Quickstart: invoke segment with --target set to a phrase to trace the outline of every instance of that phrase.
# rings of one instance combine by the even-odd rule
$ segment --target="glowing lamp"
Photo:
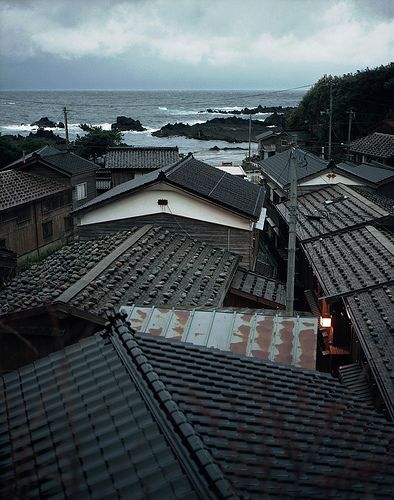
[[[330,328],[331,326],[331,318],[330,316],[328,317],[320,317],[320,326],[323,328]]]

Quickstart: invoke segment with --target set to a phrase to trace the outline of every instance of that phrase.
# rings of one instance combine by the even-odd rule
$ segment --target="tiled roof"
[[[288,364],[304,368],[316,369],[317,319],[311,316],[283,317],[272,311],[261,310],[225,309],[195,309],[152,307],[127,306],[120,309],[127,314],[127,320],[134,330],[177,341],[188,342],[197,345],[211,347],[241,355]]]
[[[361,194],[365,198],[366,198],[375,204],[379,206],[392,215],[394,215],[394,200],[381,194],[377,192],[372,188],[364,186],[352,186],[351,189]]]
[[[326,296],[339,296],[362,290],[368,287],[376,287],[394,280],[394,236],[391,232],[381,228],[379,230],[371,226],[367,226],[362,228],[335,235],[331,235],[301,244],[311,265],[315,271]]]
[[[143,396],[111,344],[96,336],[49,356],[4,377],[1,414],[2,428],[2,480],[0,484],[2,498],[174,498],[196,498],[196,493],[179,460],[166,439]]]
[[[146,174],[130,181],[123,183],[104,193],[77,209],[77,211],[89,209],[111,201],[116,198],[127,194],[159,181],[167,182],[222,205],[230,209],[253,218],[258,219],[260,215],[264,198],[264,188],[239,178],[200,161],[190,155],[177,163]]]
[[[364,197],[360,192],[341,184],[329,186],[302,195],[297,198],[297,237],[302,241],[319,237],[324,235],[341,231],[345,231],[355,226],[366,225],[376,221],[380,221],[391,216],[389,212],[385,210],[368,198]],[[287,223],[289,219],[289,213],[288,208],[289,202],[278,204],[277,209]],[[334,203],[325,203],[334,200]]]
[[[350,174],[370,183],[377,184],[385,184],[383,183],[394,181],[394,169],[375,163],[366,163],[358,164],[347,161],[335,164],[335,171],[343,172],[346,174]]]
[[[68,186],[54,179],[46,178],[15,170],[0,171],[0,210],[3,210],[44,198],[45,197],[69,189]]]
[[[257,498],[266,497],[291,498],[351,498],[392,497],[394,490],[393,455],[394,427],[329,375],[246,358],[140,334],[133,335],[123,326],[115,325],[107,339],[97,335],[3,377],[5,401],[0,410],[3,425],[3,471],[5,494],[17,497],[21,488],[35,496],[85,497],[158,498]]]
[[[240,258],[223,250],[211,247],[202,242],[172,233],[157,227],[145,226],[135,231],[123,232],[97,239],[73,244],[63,248],[19,275],[0,291],[0,315],[33,307],[49,302],[65,303],[89,313],[101,316],[106,309],[132,303],[143,305],[160,304],[190,306],[220,306],[229,287]]]
[[[134,147],[122,148],[120,147],[107,150],[105,157],[105,168],[110,169],[149,169],[147,170],[157,169],[174,163],[179,160],[179,152],[178,147]]]
[[[98,166],[96,164],[77,155],[68,151],[61,151],[51,146],[46,146],[22,158],[21,158],[10,164],[7,168],[18,168],[22,167],[26,164],[30,164],[40,159],[69,175],[75,175],[97,171]]]
[[[285,283],[247,270],[239,267],[231,284],[232,290],[254,296],[259,299],[262,299],[280,305],[285,305],[286,299],[286,287]]]
[[[345,298],[345,304],[355,327],[359,339],[381,391],[391,417],[394,419],[394,283],[367,291],[360,291],[355,295]]]
[[[289,169],[292,150],[290,149],[280,153],[278,153],[264,160],[257,162],[257,164],[262,170],[265,173],[281,186],[286,186],[289,182]],[[299,148],[295,149],[297,178],[299,180],[321,171],[327,168],[328,162],[318,157]]]
[[[394,135],[375,132],[375,133],[351,142],[350,147],[350,151],[353,152],[368,155],[375,157],[384,159],[394,157]]]

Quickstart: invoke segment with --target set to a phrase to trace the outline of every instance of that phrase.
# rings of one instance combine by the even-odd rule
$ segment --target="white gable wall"
[[[322,175],[318,175],[308,180],[303,182],[299,182],[298,186],[307,186],[334,185],[340,183],[347,185],[363,185],[364,183],[360,180],[358,182],[336,172],[333,178],[331,173]]]
[[[87,213],[80,216],[79,225],[95,224],[109,221],[149,215],[157,213],[167,213],[197,220],[245,230],[250,230],[252,227],[252,221],[229,211],[221,207],[208,202],[165,183],[157,183],[138,192],[132,193],[120,199],[116,199],[105,205],[93,208]],[[168,200],[168,205],[164,205],[160,206],[157,201],[160,200]]]

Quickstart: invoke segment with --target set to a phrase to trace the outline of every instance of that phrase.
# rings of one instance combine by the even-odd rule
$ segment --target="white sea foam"
[[[167,107],[163,106],[159,106],[158,109],[162,111],[166,111],[169,109]]]

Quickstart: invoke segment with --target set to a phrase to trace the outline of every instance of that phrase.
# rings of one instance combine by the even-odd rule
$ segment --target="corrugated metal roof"
[[[129,306],[125,306],[121,308],[126,314],[132,328],[138,331],[175,340],[232,352],[239,355],[263,359],[309,369],[315,369],[316,362],[317,318],[311,317],[285,317],[255,310],[206,310]]]

